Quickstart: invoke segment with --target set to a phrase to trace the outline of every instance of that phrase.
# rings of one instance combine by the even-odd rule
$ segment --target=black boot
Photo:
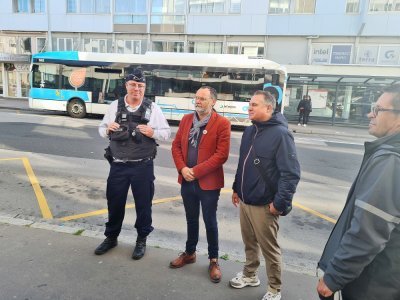
[[[97,255],[101,255],[104,254],[114,247],[118,245],[117,238],[115,237],[108,237],[95,249],[94,253]]]
[[[136,243],[136,245],[132,254],[132,259],[137,260],[141,259],[144,255],[146,250],[146,237],[142,238],[143,237],[138,237]]]

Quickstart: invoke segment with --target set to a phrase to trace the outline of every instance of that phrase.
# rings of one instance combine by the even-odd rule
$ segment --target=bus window
[[[45,66],[43,65],[33,65],[32,72],[32,87],[36,88],[40,88],[44,87],[44,81],[42,85],[43,78],[42,80],[42,74],[44,71]]]
[[[60,84],[60,78],[59,74],[60,70],[60,65],[50,64],[45,66],[45,70],[44,77],[43,75],[44,84],[44,88],[54,89],[58,89]]]

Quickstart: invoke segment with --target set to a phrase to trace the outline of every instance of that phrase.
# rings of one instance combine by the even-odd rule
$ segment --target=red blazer
[[[229,155],[231,126],[229,120],[213,111],[209,121],[205,128],[198,145],[198,158],[197,165],[193,167],[194,174],[202,190],[213,190],[222,188],[224,185],[224,177],[222,165],[227,161]],[[189,133],[192,126],[194,114],[189,114],[184,116],[180,123],[178,131],[172,144],[172,155],[179,174],[178,181],[181,185],[183,178],[180,172],[182,168],[186,167],[188,151]]]

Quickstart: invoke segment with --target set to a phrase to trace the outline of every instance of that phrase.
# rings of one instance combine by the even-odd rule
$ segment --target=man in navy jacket
[[[242,236],[245,247],[246,261],[242,272],[238,273],[229,283],[233,288],[242,288],[246,286],[257,286],[261,284],[256,273],[260,263],[259,252],[260,247],[265,260],[268,279],[268,286],[267,291],[262,300],[281,300],[281,251],[277,239],[279,215],[287,214],[290,209],[293,196],[300,178],[300,168],[293,138],[287,127],[287,122],[281,113],[275,111],[276,101],[269,92],[257,91],[252,98],[249,104],[249,118],[253,124],[245,130],[241,141],[239,162],[233,186],[232,202],[236,207],[240,202],[240,220]]]

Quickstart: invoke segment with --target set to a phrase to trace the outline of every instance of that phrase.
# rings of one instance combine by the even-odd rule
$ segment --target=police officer
[[[95,255],[102,255],[117,245],[117,238],[120,233],[125,213],[127,194],[130,186],[135,201],[137,238],[132,258],[137,260],[144,256],[146,248],[146,238],[152,231],[152,199],[154,195],[154,169],[153,160],[156,154],[156,140],[167,140],[170,136],[170,128],[159,106],[144,97],[146,84],[144,75],[140,69],[134,69],[133,73],[128,75],[125,79],[127,94],[111,103],[99,127],[99,135],[110,140],[111,164],[106,193],[109,216],[105,231],[106,238],[95,250]]]

